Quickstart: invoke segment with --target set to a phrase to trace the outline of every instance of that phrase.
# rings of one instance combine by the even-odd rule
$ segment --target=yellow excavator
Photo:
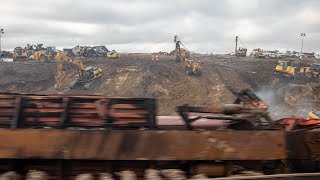
[[[91,66],[85,67],[81,58],[75,57],[76,58],[70,57],[65,53],[60,51],[58,51],[55,56],[55,61],[57,65],[57,75],[56,79],[55,86],[56,89],[61,87],[62,83],[62,81],[66,73],[63,69],[63,65],[65,62],[70,63],[77,66],[78,74],[78,78],[70,84],[70,88],[81,87],[85,88],[83,89],[88,89],[92,87],[94,80],[96,80],[102,76],[102,69],[100,68]]]
[[[201,61],[198,59],[191,59],[190,56],[190,51],[189,51],[186,49],[181,48],[180,45],[184,46],[176,34],[174,37],[174,42],[176,45],[175,53],[176,57],[176,61],[181,63],[182,68],[188,76],[189,75],[201,75]]]

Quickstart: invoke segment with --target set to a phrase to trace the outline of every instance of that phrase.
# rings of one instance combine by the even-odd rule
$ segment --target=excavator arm
[[[57,65],[57,74],[55,84],[55,88],[59,88],[61,86],[63,78],[64,78],[66,73],[63,69],[63,63],[66,62],[76,65],[78,70],[79,79],[82,79],[83,76],[82,71],[84,69],[84,65],[82,60],[79,58],[72,58],[67,55],[64,52],[58,51],[54,59]]]

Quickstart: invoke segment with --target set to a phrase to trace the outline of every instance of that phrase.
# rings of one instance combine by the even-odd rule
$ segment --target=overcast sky
[[[259,47],[264,49],[295,50],[300,51],[301,41],[300,32],[306,33],[304,50],[309,51],[320,52],[320,0],[136,0],[119,0],[115,1],[99,0],[2,0],[0,7],[0,28],[4,28],[6,33],[2,35],[2,48],[10,50],[17,46],[26,46],[27,43],[32,44],[42,43],[47,46],[70,47],[77,45],[105,45],[110,49],[115,49],[119,51],[143,52],[162,51],[170,51],[174,48],[173,37],[176,33],[189,50],[199,52],[228,53],[234,50],[235,35],[238,35],[245,47],[250,49]]]

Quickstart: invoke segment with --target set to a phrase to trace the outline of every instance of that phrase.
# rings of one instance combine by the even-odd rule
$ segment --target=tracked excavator
[[[181,63],[181,65],[183,69],[187,75],[201,75],[201,61],[197,59],[191,59],[190,56],[190,51],[188,51],[185,47],[185,49],[180,47],[180,45],[184,46],[182,42],[180,40],[176,34],[174,37],[174,42],[176,45],[175,53],[176,57],[176,61]]]
[[[76,57],[74,58],[69,57],[66,53],[59,51],[58,51],[54,59],[57,65],[57,75],[56,79],[55,88],[57,88],[61,87],[62,83],[62,81],[66,73],[63,69],[64,62],[69,63],[70,63],[76,66],[77,66],[78,74],[78,78],[71,83],[69,87],[72,89],[72,88],[79,87],[83,87],[84,89],[88,89],[92,87],[93,87],[93,82],[101,78],[102,74],[102,69],[100,68],[91,66],[85,67],[81,58]]]

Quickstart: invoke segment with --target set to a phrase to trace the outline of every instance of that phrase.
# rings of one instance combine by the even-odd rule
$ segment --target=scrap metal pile
[[[315,128],[311,131],[300,127],[293,128],[288,131],[283,130],[288,126],[283,122],[272,121],[268,115],[267,110],[268,106],[249,89],[238,93],[235,103],[210,107],[178,106],[177,111],[180,116],[181,125],[176,121],[157,117],[157,104],[155,99],[143,98],[112,98],[104,96],[60,95],[0,94],[0,174],[13,171],[25,177],[29,176],[35,170],[45,173],[47,179],[74,179],[80,176],[87,176],[97,178],[102,175],[150,179],[149,176],[172,178],[172,176],[185,178],[195,176],[202,178],[228,176],[254,171],[261,175],[266,174],[288,173],[288,169],[292,172],[314,172],[318,171],[320,131]],[[207,122],[200,127],[195,125],[197,121]],[[319,178],[319,174],[313,174],[314,178]],[[212,123],[222,121],[222,124]]]
[[[87,58],[102,57],[107,57],[107,53],[110,51],[104,46],[92,46],[94,47],[86,46],[79,46],[79,45],[69,49],[65,48],[64,51],[68,53],[69,56],[74,56]]]

